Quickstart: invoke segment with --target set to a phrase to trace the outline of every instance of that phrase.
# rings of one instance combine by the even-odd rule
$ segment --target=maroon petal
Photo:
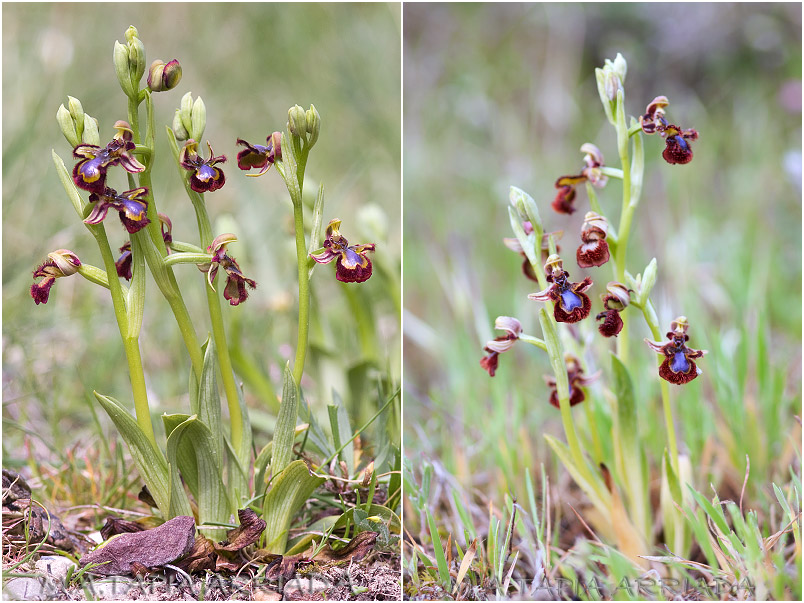
[[[490,354],[481,359],[480,362],[481,367],[488,372],[491,377],[495,376],[496,369],[498,368],[499,354],[500,353],[489,350],[485,350]]]
[[[685,164],[690,162],[693,157],[693,152],[686,140],[681,136],[677,135],[666,138],[666,147],[662,154],[663,158],[670,164]]]
[[[610,254],[608,244],[604,239],[599,239],[581,245],[577,250],[576,255],[576,260],[580,268],[587,268],[601,266],[610,260]]]
[[[591,310],[591,300],[587,295],[575,289],[574,293],[580,298],[582,305],[571,310],[573,311],[567,312],[562,308],[562,304],[557,301],[554,306],[554,316],[557,322],[574,323],[584,319],[588,316]]]
[[[359,254],[348,248],[336,261],[336,279],[342,282],[364,282],[369,279],[372,274],[372,263],[366,255]],[[356,261],[353,256],[360,258]]]
[[[604,319],[602,323],[598,327],[599,332],[606,337],[610,337],[617,336],[621,331],[623,327],[623,322],[618,311],[611,309],[597,315],[596,320]]]
[[[38,283],[35,283],[31,286],[30,293],[36,304],[47,303],[50,289],[55,281],[55,277],[50,276],[45,278]]]

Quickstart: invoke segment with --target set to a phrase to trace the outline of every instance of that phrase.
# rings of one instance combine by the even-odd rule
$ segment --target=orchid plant
[[[578,174],[561,176],[555,182],[556,193],[551,206],[555,213],[569,215],[577,211],[577,187],[584,183],[589,205],[580,234],[573,269],[567,256],[562,257],[557,240],[564,232],[549,232],[535,200],[524,191],[511,186],[509,216],[516,239],[505,239],[506,245],[524,257],[524,274],[542,289],[528,298],[544,304],[538,311],[542,337],[524,334],[520,321],[513,317],[499,317],[495,326],[508,333],[486,344],[481,366],[494,376],[500,354],[512,348],[516,341],[527,342],[547,352],[554,374],[544,377],[551,392],[549,402],[559,409],[567,443],[546,434],[547,442],[598,511],[590,519],[593,529],[619,545],[620,550],[641,566],[654,536],[644,450],[638,439],[638,409],[635,403],[629,358],[638,351],[631,349],[631,331],[641,321],[655,341],[645,339],[649,350],[660,354],[658,374],[666,423],[667,441],[662,474],[662,510],[665,541],[674,553],[684,555],[691,540],[679,509],[691,500],[686,484],[692,483],[689,459],[680,454],[673,418],[670,385],[687,385],[703,373],[696,363],[706,352],[688,347],[690,322],[682,315],[672,322],[666,341],[662,342],[662,330],[650,295],[659,274],[655,257],[639,275],[628,268],[628,242],[641,196],[644,177],[644,136],[657,134],[666,143],[662,156],[671,166],[689,164],[694,154],[690,143],[698,138],[698,132],[669,123],[666,117],[667,97],[659,96],[649,102],[643,115],[627,119],[625,100],[626,60],[619,54],[595,72],[603,110],[616,135],[620,167],[607,166],[602,153],[592,142],[581,145],[585,165]],[[602,379],[602,370],[588,375],[588,366],[603,366],[603,359],[593,358],[591,346],[570,327],[594,316],[600,336],[617,341],[610,360],[612,383],[606,397],[612,401],[612,433],[592,435],[592,442],[606,436],[614,443],[616,467],[596,467],[577,432],[572,409],[586,400],[585,388]],[[622,181],[622,203],[615,229],[612,212],[603,211],[596,192],[612,180]],[[601,295],[602,307],[593,314],[594,304],[588,293],[598,279],[597,274],[608,263],[613,277]],[[579,269],[592,269],[592,276],[577,277]]]
[[[183,72],[179,60],[155,61],[146,70],[145,47],[133,25],[125,32],[125,43],[115,42],[113,58],[116,76],[127,101],[126,120],[115,121],[113,138],[104,144],[99,121],[85,112],[80,101],[72,97],[57,111],[57,120],[76,161],[71,171],[54,149],[52,155],[60,180],[77,214],[97,242],[102,265],[92,266],[68,249],[55,250],[35,271],[31,294],[36,304],[47,303],[55,280],[77,274],[109,291],[125,353],[134,400],[135,417],[116,398],[95,392],[95,396],[125,440],[147,489],[140,496],[156,507],[163,518],[192,515],[207,538],[220,540],[240,509],[250,506],[261,511],[266,527],[263,545],[267,553],[286,553],[290,522],[312,492],[329,478],[329,464],[342,458],[342,452],[363,430],[336,433],[330,457],[317,465],[298,457],[293,445],[300,434],[328,447],[299,390],[307,356],[310,315],[310,281],[315,264],[337,259],[337,280],[361,283],[371,277],[373,244],[351,245],[337,232],[341,221],[333,219],[322,241],[324,189],[319,188],[307,243],[302,199],[307,159],[319,136],[322,118],[312,104],[307,111],[297,105],[289,109],[287,131],[269,134],[266,146],[238,140],[237,166],[242,172],[257,168],[259,177],[274,166],[286,184],[293,207],[299,286],[298,336],[294,366],[286,366],[273,440],[258,451],[254,447],[249,415],[230,351],[221,294],[230,307],[244,304],[258,284],[227,248],[238,239],[233,233],[214,233],[209,213],[214,196],[226,183],[227,155],[216,155],[210,140],[203,140],[208,114],[203,99],[185,93],[166,132],[175,166],[195,211],[198,238],[194,244],[174,239],[174,224],[157,206],[158,186],[151,180],[155,161],[156,121],[153,94],[177,88]],[[139,341],[144,316],[146,277],[149,272],[170,308],[190,359],[189,410],[161,416],[167,441],[161,446],[153,427]],[[208,324],[191,316],[184,298],[193,293],[179,286],[174,271],[185,265],[196,266],[208,309]],[[108,235],[110,209],[116,211],[130,238],[115,257]],[[339,477],[349,485],[376,488],[377,478],[370,463],[353,479]],[[228,409],[228,425],[223,422],[218,377]],[[299,412],[306,412],[306,424],[297,427]],[[398,525],[398,519],[390,512],[381,518]],[[198,334],[199,329],[211,333],[204,343]],[[374,419],[396,398],[393,393]],[[350,426],[339,413],[340,425]]]

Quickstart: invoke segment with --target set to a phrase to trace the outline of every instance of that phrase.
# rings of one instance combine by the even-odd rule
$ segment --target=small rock
[[[258,589],[253,592],[253,600],[258,601],[278,601],[282,600],[282,593],[275,591],[271,589]]]
[[[4,599],[8,598],[14,600],[45,600],[49,598],[45,590],[44,581],[39,579],[33,578],[23,577],[9,580],[6,584],[3,590]]]
[[[67,575],[70,567],[76,568],[76,564],[68,558],[62,556],[54,555],[52,556],[44,556],[37,561],[35,565],[37,570],[47,575],[59,584],[63,584],[66,580]]]
[[[286,600],[320,600],[324,598],[327,590],[332,586],[329,582],[315,578],[311,576],[306,578],[296,578],[288,582],[285,586],[283,593]],[[307,599],[310,597],[315,597],[312,599]]]
[[[120,576],[113,576],[99,580],[95,580],[87,584],[98,600],[118,600],[127,597],[128,592],[139,585],[136,580],[127,578]]]

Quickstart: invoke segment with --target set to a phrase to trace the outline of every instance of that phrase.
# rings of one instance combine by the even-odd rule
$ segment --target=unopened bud
[[[190,138],[189,134],[187,130],[184,126],[182,119],[181,110],[178,108],[175,112],[172,127],[173,132],[177,141],[184,141]]]
[[[84,113],[81,101],[68,95],[68,102],[69,112],[75,125],[76,131],[79,138],[82,136],[84,125]]]
[[[294,136],[306,139],[307,135],[307,127],[306,114],[303,108],[298,105],[294,105],[288,112],[288,126],[290,133]]]
[[[201,97],[198,97],[193,104],[191,112],[191,116],[189,132],[191,136],[194,140],[201,141],[206,125],[206,110],[205,105]]]
[[[151,65],[148,72],[147,85],[154,92],[166,91],[175,88],[181,80],[182,74],[182,69],[177,59],[175,59],[166,64],[160,60],[155,60]]]
[[[615,59],[611,64],[611,67],[615,74],[619,77],[621,84],[625,83],[627,72],[627,63],[625,59],[620,52],[618,53]]]
[[[113,59],[116,74],[122,89],[127,96],[132,97],[136,94],[130,75],[129,68],[129,48],[116,40],[114,47]]]
[[[92,117],[88,114],[84,113],[84,130],[82,136],[82,142],[86,144],[92,144],[90,145],[100,146],[99,128],[97,119]]]
[[[72,118],[70,113],[62,103],[57,112],[56,118],[62,132],[69,144],[73,147],[78,146],[81,142],[80,138],[77,132]]]
[[[309,135],[309,144],[310,146],[314,145],[318,138],[320,130],[321,120],[320,115],[312,103],[309,109],[305,112],[306,122],[306,129]]]

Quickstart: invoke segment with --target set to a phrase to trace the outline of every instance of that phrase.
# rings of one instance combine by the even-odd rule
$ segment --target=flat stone
[[[326,591],[332,587],[332,583],[316,578],[309,577],[305,578],[296,578],[289,581],[285,586],[283,592],[285,600],[305,600],[306,597],[315,596],[317,600]]]
[[[3,589],[3,599],[20,600],[45,600],[49,598],[45,588],[44,581],[36,578],[23,577],[12,579],[8,581]]]
[[[44,573],[59,584],[63,584],[66,580],[67,575],[70,567],[76,568],[76,564],[66,557],[55,555],[50,556],[44,556],[38,560],[35,564],[37,571]]]

